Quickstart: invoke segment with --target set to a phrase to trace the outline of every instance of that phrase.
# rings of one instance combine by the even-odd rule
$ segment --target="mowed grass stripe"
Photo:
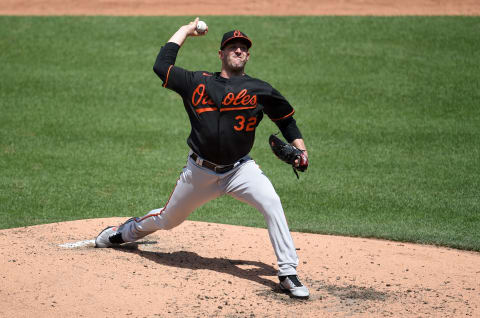
[[[296,109],[296,118],[308,146],[311,163],[310,169],[297,180],[289,167],[274,158],[267,144],[268,135],[279,130],[267,118],[261,123],[252,155],[270,178],[282,200],[291,230],[298,231],[382,238],[442,245],[480,251],[480,176],[479,45],[480,18],[471,17],[204,17],[209,26],[207,37],[188,39],[177,60],[177,64],[188,69],[219,70],[218,48],[222,33],[237,27],[249,35],[254,42],[246,72],[269,82],[283,93]],[[3,67],[0,79],[0,228],[5,228],[85,218],[141,215],[165,203],[186,160],[189,125],[181,100],[175,93],[162,88],[152,69],[159,48],[181,24],[188,22],[192,17],[4,17],[0,18],[0,61]],[[263,217],[254,209],[226,196],[199,208],[189,219],[264,227]]]

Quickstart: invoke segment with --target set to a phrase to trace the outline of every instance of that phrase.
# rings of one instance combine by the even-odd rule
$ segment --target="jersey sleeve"
[[[180,48],[178,44],[171,42],[167,42],[161,49],[158,55],[153,68],[154,71],[163,82],[163,87],[171,89],[182,95],[185,93],[192,84],[194,79],[194,73],[183,69],[174,65],[176,60],[177,55]]]
[[[271,88],[270,94],[264,97],[263,100],[264,107],[264,111],[272,121],[276,122],[293,116],[294,112],[295,112],[293,108],[290,104],[275,88]]]
[[[174,91],[183,96],[189,89],[189,88],[193,87],[195,79],[195,72],[188,71],[182,68],[172,65],[168,69],[163,85],[163,87],[170,89]]]

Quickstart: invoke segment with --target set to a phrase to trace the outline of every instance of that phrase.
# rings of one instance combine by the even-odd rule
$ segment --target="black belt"
[[[217,165],[203,159],[201,160],[203,160],[200,165],[196,160],[200,158],[197,154],[193,153],[190,156],[197,164],[208,169],[218,173],[225,173],[231,170],[239,164],[246,160],[240,159],[238,163],[227,165]]]

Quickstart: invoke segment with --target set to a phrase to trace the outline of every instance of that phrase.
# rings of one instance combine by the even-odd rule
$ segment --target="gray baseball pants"
[[[263,215],[267,224],[270,240],[277,258],[279,268],[278,276],[295,275],[298,262],[296,251],[286,220],[280,199],[271,183],[251,157],[246,156],[243,163],[239,164],[230,171],[220,174],[200,166],[189,156],[187,164],[184,168],[168,201],[163,208],[152,210],[147,214],[121,226],[122,237],[125,242],[132,242],[158,230],[169,230],[179,225],[197,208],[208,202],[222,195],[227,194],[258,209]]]

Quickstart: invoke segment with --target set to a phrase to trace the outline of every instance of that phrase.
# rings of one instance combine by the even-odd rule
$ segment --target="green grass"
[[[210,32],[206,38],[187,39],[176,64],[189,69],[219,70],[217,52],[222,32],[238,27],[248,34],[254,42],[246,72],[269,82],[283,93],[296,108],[296,118],[308,146],[311,166],[298,182],[289,167],[274,158],[267,144],[268,135],[278,129],[266,118],[257,130],[257,139],[252,155],[272,181],[282,199],[291,230],[298,231],[381,238],[435,244],[480,251],[480,41],[480,17],[206,17]],[[180,25],[192,19],[181,17],[4,17],[0,21],[0,228],[18,227],[35,224],[87,218],[141,215],[164,204],[186,159],[189,124],[181,100],[176,94],[160,87],[161,83],[151,69],[160,47]],[[257,211],[228,197],[222,197],[198,209],[189,219],[264,227],[266,223]]]

